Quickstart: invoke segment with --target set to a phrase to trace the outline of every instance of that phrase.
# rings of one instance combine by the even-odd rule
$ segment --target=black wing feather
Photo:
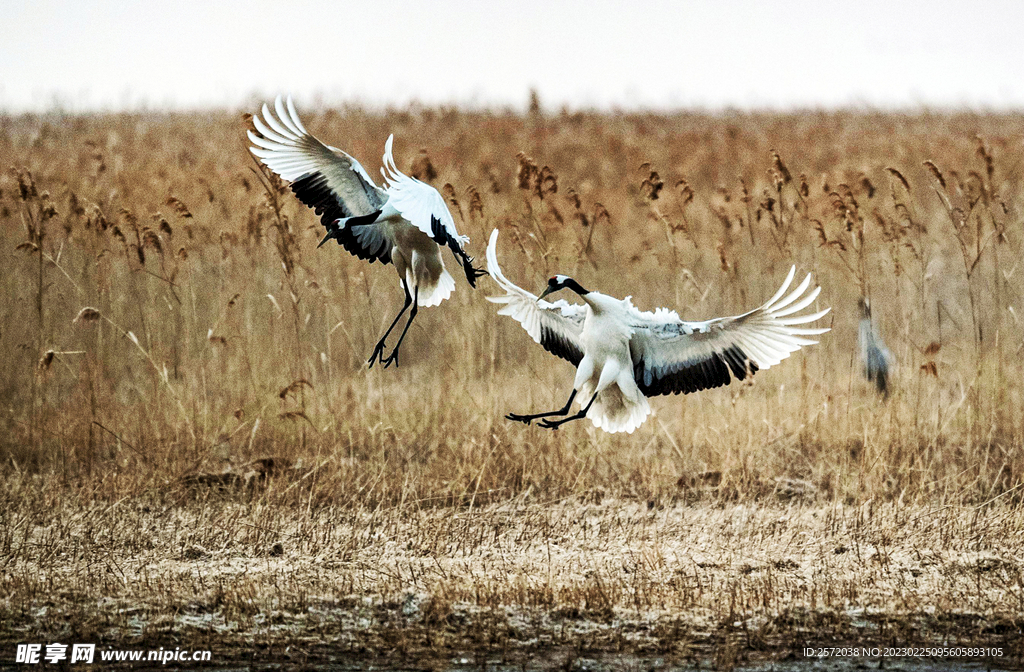
[[[371,263],[379,260],[384,264],[391,263],[391,249],[382,235],[374,241],[368,241],[369,236],[357,236],[355,228],[359,221],[350,221],[344,226],[339,226],[339,220],[356,216],[333,191],[328,185],[326,177],[319,173],[312,173],[297,180],[291,184],[292,191],[301,202],[314,210],[327,230],[348,252],[361,259],[367,260]],[[378,213],[374,212],[370,218],[371,223]]]
[[[483,270],[474,268],[472,265],[473,258],[464,252],[460,244],[450,235],[440,219],[431,214],[431,236],[435,243],[442,247],[447,246],[452,252],[462,265],[469,283],[471,287],[476,288],[476,278],[487,273]]]
[[[670,394],[687,394],[706,389],[716,388],[730,383],[732,379],[743,380],[749,375],[753,375],[759,368],[738,346],[733,345],[721,352],[714,352],[709,356],[687,362],[680,362],[668,367],[660,367],[648,369],[643,358],[634,363],[634,378],[641,392],[647,397]]]
[[[583,357],[583,353],[571,342],[561,337],[557,332],[546,327],[541,326],[541,345],[549,352],[571,363],[577,368]]]

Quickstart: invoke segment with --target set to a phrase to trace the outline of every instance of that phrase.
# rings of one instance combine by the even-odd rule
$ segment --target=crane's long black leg
[[[397,343],[388,358],[382,361],[386,370],[392,362],[398,367],[398,355],[399,349],[409,328],[416,316],[418,311],[418,284],[414,289],[414,296],[412,302],[412,309],[410,315]]]
[[[535,414],[520,414],[510,413],[506,415],[506,419],[523,423],[529,425],[531,421],[535,419],[560,415],[564,415],[568,413],[578,391],[573,389],[572,393],[563,408],[555,411]]]
[[[379,340],[374,349],[368,362],[371,369],[375,362],[379,357],[383,362],[383,350],[386,346],[386,340],[396,325],[400,318],[409,307],[413,300],[408,290],[407,283],[403,278],[402,283],[405,294],[405,302],[401,310],[395,318],[385,333]]]
[[[587,413],[597,397],[597,393],[595,393],[591,400],[588,403],[585,408],[581,409],[578,413],[563,419],[555,421],[548,420],[544,420],[539,423],[539,426],[550,429],[555,430],[561,425],[571,421],[585,418]]]

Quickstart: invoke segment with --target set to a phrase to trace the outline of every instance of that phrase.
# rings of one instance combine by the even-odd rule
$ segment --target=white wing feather
[[[552,302],[541,300],[535,295],[519,287],[506,278],[499,267],[496,255],[497,228],[491,234],[486,253],[487,269],[491,277],[506,294],[499,296],[487,296],[488,302],[504,304],[497,314],[507,315],[518,321],[534,341],[540,344],[550,352],[577,365],[583,356],[583,348],[579,340],[587,310],[585,305],[571,304],[564,300]]]
[[[432,225],[432,218],[438,219],[449,237],[461,246],[469,242],[468,236],[460,236],[458,232],[453,218],[441,194],[434,188],[414,178],[407,176],[398,169],[393,157],[393,135],[390,135],[386,143],[381,172],[384,178],[390,198],[389,202],[401,216],[431,238],[435,236]]]
[[[266,166],[291,183],[311,175],[319,175],[338,200],[346,216],[365,215],[379,209],[388,199],[387,194],[375,184],[366,171],[356,159],[339,149],[325,145],[307,131],[299,119],[290,96],[285,105],[279,95],[275,102],[276,117],[265,103],[262,108],[262,121],[259,115],[254,115],[253,123],[259,134],[248,131],[248,136],[253,145],[250,149]]]
[[[793,315],[812,303],[820,292],[820,286],[805,294],[811,280],[810,273],[799,286],[783,299],[796,271],[793,266],[779,291],[761,307],[738,316],[721,318],[700,322],[682,321],[675,311],[660,308],[653,313],[634,311],[633,319],[634,334],[630,345],[637,381],[646,394],[689,392],[729,383],[729,372],[742,379],[747,360],[758,369],[766,369],[779,363],[800,348],[818,342],[802,337],[818,335],[828,332],[830,328],[810,328],[797,326],[811,323],[827,315],[829,308],[807,315]]]

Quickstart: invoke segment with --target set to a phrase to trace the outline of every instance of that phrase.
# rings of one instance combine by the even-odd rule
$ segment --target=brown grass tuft
[[[84,324],[96,321],[100,319],[101,315],[100,311],[91,307],[83,307],[72,321],[74,324]]]
[[[922,163],[932,174],[944,191],[947,187],[945,178],[935,163],[930,160],[927,160]]]
[[[412,162],[410,168],[410,172],[413,177],[428,182],[433,182],[437,177],[437,172],[431,161],[426,148],[421,148],[417,156]]]
[[[896,178],[902,185],[904,189],[908,192],[910,192],[910,185],[906,179],[899,170],[891,167],[887,167],[886,170],[889,174]]]
[[[166,205],[173,207],[178,216],[183,218],[190,219],[194,216],[184,202],[175,196],[172,195],[167,198],[165,202]]]

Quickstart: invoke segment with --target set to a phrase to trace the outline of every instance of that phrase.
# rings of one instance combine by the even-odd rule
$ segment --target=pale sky
[[[1024,2],[1013,0],[974,3],[949,0],[858,0],[854,2],[745,0],[537,2],[441,0],[419,3],[375,0],[362,2],[161,0],[131,3],[124,0],[0,0],[0,111],[46,110],[58,106],[71,111],[251,106],[254,100],[290,92],[303,107],[352,102],[369,106],[444,103],[524,109],[530,88],[536,88],[545,107],[621,109],[834,107],[841,106],[1024,109],[1024,50],[1019,33],[1024,26]]]

